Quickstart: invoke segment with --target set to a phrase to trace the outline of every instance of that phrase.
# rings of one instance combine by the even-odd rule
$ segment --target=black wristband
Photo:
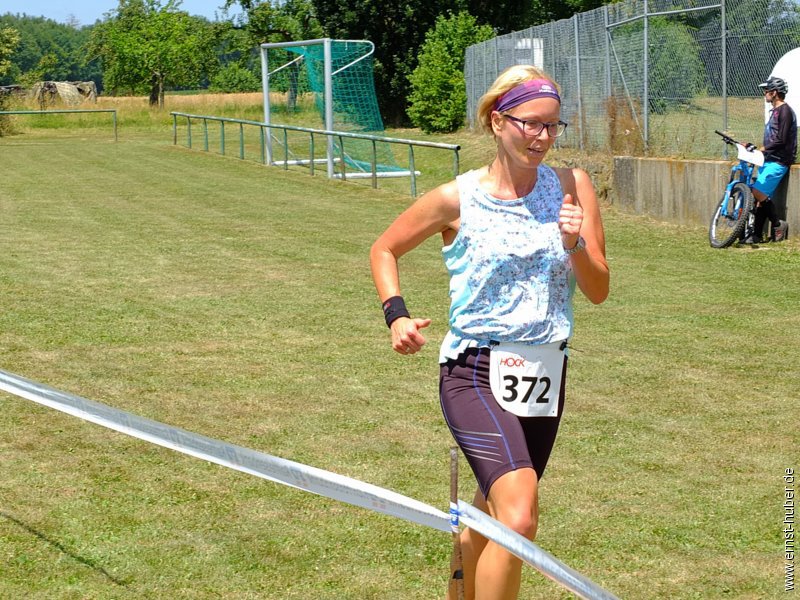
[[[393,296],[384,301],[382,305],[386,323],[388,327],[391,327],[391,323],[395,320],[401,317],[410,317],[410,315],[401,296]]]

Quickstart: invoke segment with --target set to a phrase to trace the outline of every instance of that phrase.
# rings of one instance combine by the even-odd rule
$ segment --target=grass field
[[[438,245],[432,240],[402,260],[404,293],[414,314],[433,317],[428,350],[408,359],[392,353],[366,260],[370,243],[410,201],[406,193],[338,182],[174,147],[169,129],[154,124],[122,130],[119,144],[99,135],[41,131],[0,139],[0,368],[165,423],[387,487],[445,510],[448,503],[448,436],[437,401],[437,346],[446,329],[447,285]],[[796,241],[756,250],[709,248],[703,228],[670,226],[604,207],[613,288],[609,300],[597,308],[578,298],[566,416],[542,489],[540,545],[624,599],[783,598],[784,468],[798,468],[800,247]],[[0,394],[0,598],[421,599],[442,598],[450,549],[450,536],[211,465],[101,428],[6,394]],[[570,596],[526,567],[521,598],[542,600]],[[481,163],[490,143],[465,136],[464,169]],[[471,499],[473,484],[462,462],[461,498]]]

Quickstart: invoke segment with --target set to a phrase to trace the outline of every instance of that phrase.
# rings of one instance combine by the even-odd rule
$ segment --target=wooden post
[[[452,553],[448,597],[458,600],[464,600],[464,587],[462,554],[460,536],[458,513],[458,447],[450,447],[450,522],[453,539],[453,549]]]

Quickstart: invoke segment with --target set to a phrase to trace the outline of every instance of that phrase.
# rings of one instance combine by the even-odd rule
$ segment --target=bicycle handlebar
[[[722,137],[724,142],[729,144],[734,145],[738,144],[744,146],[744,144],[742,144],[724,133],[719,131],[720,130],[715,130],[715,133],[721,136]]]

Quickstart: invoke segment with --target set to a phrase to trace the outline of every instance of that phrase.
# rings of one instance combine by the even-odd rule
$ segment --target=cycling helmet
[[[759,84],[759,87],[764,88],[764,91],[775,91],[785,96],[788,91],[788,86],[786,82],[781,78],[772,76],[766,82]]]

